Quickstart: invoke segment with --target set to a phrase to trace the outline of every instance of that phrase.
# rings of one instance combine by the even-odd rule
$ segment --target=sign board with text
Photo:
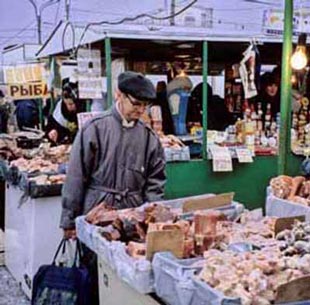
[[[233,170],[232,164],[232,160],[231,155],[228,148],[226,147],[213,147],[211,148],[210,148],[212,155],[212,159],[213,171],[216,172],[228,172]]]
[[[49,97],[49,93],[48,91],[47,84],[46,83],[38,82],[34,82],[36,83],[15,84],[8,84],[7,86],[7,90],[8,96],[15,100],[26,99],[45,98]]]
[[[49,95],[45,78],[46,78],[46,72],[43,63],[37,63],[33,64],[28,64],[12,66],[8,66],[3,68],[4,74],[4,79],[7,86],[7,91],[8,95],[15,100],[23,99],[27,99],[44,98],[48,97]]]
[[[238,161],[241,163],[252,163],[253,161],[252,154],[250,150],[249,149],[241,148],[237,148],[236,150]]]
[[[102,94],[103,88],[102,88],[101,65],[101,54],[100,50],[92,49],[87,49],[79,48],[77,56],[77,61],[78,65],[77,67],[78,75],[79,97],[82,99],[98,99],[102,98]]]

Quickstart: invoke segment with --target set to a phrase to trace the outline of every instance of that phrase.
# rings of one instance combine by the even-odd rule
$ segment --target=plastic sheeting
[[[94,232],[99,229],[98,228],[97,226],[90,224],[86,222],[85,217],[77,217],[75,221],[76,227],[77,235],[80,241],[82,242],[90,249],[94,252],[97,250],[95,244],[95,237]]]
[[[231,298],[226,296],[221,292],[213,288],[206,283],[200,280],[194,279],[193,280],[193,284],[195,288],[192,300],[188,305],[241,305],[241,299],[239,298]]]
[[[104,231],[104,229],[90,224],[86,221],[84,216],[76,218],[77,237],[88,247],[93,251],[111,267],[121,279],[142,294],[146,294],[154,292],[154,281],[151,262],[145,259],[136,259],[128,255],[126,251],[126,246],[123,242],[115,241],[109,242],[99,233]]]
[[[202,259],[186,259],[182,260],[175,258],[171,253],[165,252],[155,254],[152,265],[153,265],[155,284],[155,293],[168,305],[241,305],[241,298],[227,297],[222,292],[215,289],[205,282],[198,279],[195,275],[195,273],[200,271],[204,260]],[[286,303],[286,305],[309,305],[310,301],[304,301],[300,302],[296,302]]]
[[[169,252],[155,253],[152,264],[155,282],[155,292],[166,304],[175,305],[187,305],[191,304],[195,288],[192,279],[194,274],[202,269],[203,260],[202,258],[184,259],[177,259]]]
[[[268,216],[285,217],[289,217],[305,215],[306,221],[310,221],[310,207],[304,206],[300,204],[291,202],[287,200],[281,199],[277,197],[276,197],[269,192],[269,194],[266,198],[266,215]],[[267,193],[268,194],[268,190]]]
[[[115,264],[116,270],[117,275],[124,281],[139,292],[139,293],[146,294],[150,293],[154,291],[154,280],[151,262],[145,259],[136,259],[132,257],[127,254],[125,244],[120,245],[120,242],[118,245],[114,244],[114,249],[113,256]]]
[[[230,298],[225,296],[219,291],[211,287],[206,283],[195,278],[195,274],[202,269],[204,261],[202,258],[186,259],[182,260],[175,258],[171,253],[164,252],[155,254],[152,265],[153,266],[155,281],[155,292],[166,304],[173,305],[241,305],[241,300],[238,298]]]

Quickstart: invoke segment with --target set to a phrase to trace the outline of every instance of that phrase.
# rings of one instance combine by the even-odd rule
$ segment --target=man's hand
[[[62,230],[64,231],[64,236],[63,234],[64,239],[71,239],[75,240],[77,238],[76,233],[76,229],[66,229]]]
[[[52,130],[48,133],[48,138],[52,141],[56,143],[58,139],[58,132],[54,129]]]

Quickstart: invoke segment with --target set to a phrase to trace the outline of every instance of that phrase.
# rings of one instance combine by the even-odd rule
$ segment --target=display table
[[[62,237],[62,231],[59,227],[61,208],[61,199],[59,196],[51,197],[33,198],[29,197],[21,202],[21,199],[24,193],[19,187],[6,183],[5,198],[6,198],[5,207],[5,244],[6,248],[5,255],[6,266],[15,279],[20,283],[23,290],[29,298],[31,297],[32,285],[32,280],[39,267],[44,264],[50,264],[52,260],[58,245]]]
[[[132,288],[119,278],[116,274],[105,262],[105,261],[98,256],[98,269],[99,289],[99,293],[100,305],[106,305],[104,304],[113,305],[118,305],[122,304],[131,305],[154,305],[165,304],[156,300],[153,296],[149,295],[145,295],[141,294]]]

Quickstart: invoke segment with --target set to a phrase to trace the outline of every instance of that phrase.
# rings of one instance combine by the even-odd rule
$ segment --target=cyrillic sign
[[[9,96],[16,100],[21,99],[45,98],[49,96],[45,79],[44,78],[45,71],[44,64],[40,63],[35,64],[29,64],[13,66],[4,67],[4,74],[5,82],[7,85],[7,91]]]

